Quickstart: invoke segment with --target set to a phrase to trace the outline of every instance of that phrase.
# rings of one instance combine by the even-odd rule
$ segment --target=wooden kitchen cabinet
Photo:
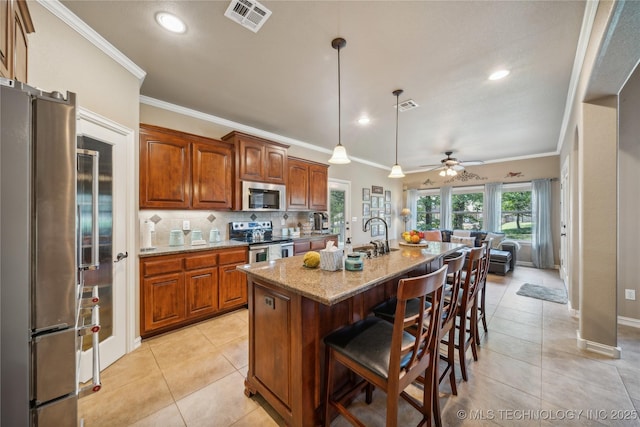
[[[0,76],[11,79],[15,79],[26,83],[28,78],[28,45],[27,34],[35,32],[28,8],[26,0],[0,0]]]
[[[234,131],[222,137],[223,141],[233,142],[237,155],[236,162],[238,169],[237,179],[278,184],[286,184],[287,160],[287,152],[288,146],[239,132]]]
[[[318,236],[319,237],[314,237],[299,239],[294,239],[294,255],[300,255],[305,253],[309,251],[319,251],[325,248],[328,241],[333,241],[336,248],[338,245],[338,240],[337,236],[328,236],[324,237]]]
[[[193,142],[192,147],[192,185],[193,192],[192,207],[198,209],[230,209],[232,205],[233,171],[233,152],[229,144],[210,142]]]
[[[227,251],[224,255],[220,255],[219,280],[220,309],[225,309],[245,305],[247,302],[247,288],[246,275],[235,268],[248,262],[248,254],[246,250]]]
[[[230,144],[212,139],[164,128],[143,124],[140,128],[140,208],[193,209],[231,209],[233,200],[233,150]]]
[[[246,275],[236,270],[236,266],[246,263],[248,259],[248,250],[245,246],[240,248],[208,250],[195,252],[145,257],[140,259],[141,309],[140,335],[144,338],[178,328],[219,314],[247,303],[247,288]]]
[[[289,157],[288,162],[287,199],[287,210],[296,211],[326,211],[328,206],[328,166],[326,165],[293,157]]]

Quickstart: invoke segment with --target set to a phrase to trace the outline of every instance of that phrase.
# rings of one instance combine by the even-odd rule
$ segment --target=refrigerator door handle
[[[91,308],[92,314],[91,324],[78,328],[78,334],[80,337],[92,333],[92,348],[93,362],[91,383],[81,388],[78,392],[78,397],[81,398],[92,393],[97,392],[101,389],[100,368],[100,360],[99,337],[100,325],[99,306],[97,303]],[[92,299],[99,302],[98,286],[93,286]]]
[[[80,268],[92,270],[99,268],[99,220],[99,202],[98,198],[99,192],[99,152],[97,151],[85,149],[77,149],[77,154],[91,157],[92,161],[92,187],[91,226],[92,230],[91,247],[91,261],[87,264],[82,263],[83,258],[80,258]],[[79,250],[82,256],[82,249],[81,245],[82,241],[80,241]]]

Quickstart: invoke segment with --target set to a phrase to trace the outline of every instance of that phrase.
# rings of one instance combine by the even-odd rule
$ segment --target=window
[[[438,229],[440,226],[440,197],[438,193],[431,194],[426,194],[419,197],[417,201],[417,206],[416,229],[422,231],[432,229]]]
[[[501,231],[505,233],[507,239],[522,241],[531,241],[532,225],[531,188],[531,183],[526,183],[522,184],[516,184],[510,185],[506,183],[503,187],[501,208],[502,212],[501,225]]]
[[[452,211],[453,217],[452,219],[453,229],[470,230],[483,230],[483,187],[459,187],[453,189],[452,200]]]

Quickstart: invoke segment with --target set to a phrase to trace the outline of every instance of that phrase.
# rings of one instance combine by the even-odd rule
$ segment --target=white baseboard
[[[516,261],[516,265],[519,266],[530,267],[534,267],[532,262],[518,261]]]
[[[134,343],[132,351],[139,348],[141,345],[141,341],[142,341],[140,336],[138,336],[134,341]]]
[[[624,325],[633,327],[638,328],[640,328],[640,319],[628,318],[629,317],[618,316],[618,323]]]
[[[580,335],[580,330],[576,331],[577,335],[577,345],[579,349],[590,351],[608,356],[615,359],[620,359],[621,355],[621,347],[615,347],[583,339]]]
[[[579,318],[580,313],[578,308],[574,308],[571,303],[571,300],[569,300],[568,303],[568,310],[571,316],[575,318]]]

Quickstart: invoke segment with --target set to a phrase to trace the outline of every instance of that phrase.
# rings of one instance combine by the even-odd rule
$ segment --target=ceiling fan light
[[[455,176],[457,175],[457,171],[455,169],[451,168],[450,168],[448,169],[447,170],[447,175],[451,176]]]
[[[400,178],[405,177],[405,175],[402,170],[401,166],[398,164],[396,164],[392,167],[391,172],[388,176],[390,178]]]
[[[447,175],[447,172],[444,170],[443,170],[439,172],[439,175],[443,177]]]
[[[336,164],[347,164],[351,162],[347,154],[346,150],[344,146],[339,144],[334,147],[332,157],[328,161],[329,163]]]

